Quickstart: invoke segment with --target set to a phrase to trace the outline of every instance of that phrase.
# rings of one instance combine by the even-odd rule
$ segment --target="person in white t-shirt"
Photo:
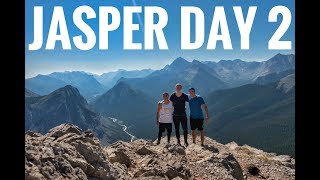
[[[173,105],[171,101],[169,99],[169,94],[168,92],[164,92],[163,95],[163,100],[158,102],[157,108],[156,119],[156,123],[159,128],[157,145],[158,144],[160,144],[160,142],[162,135],[163,132],[167,131],[167,140],[169,144],[170,142],[170,138],[172,130],[173,114],[172,116],[173,110]]]

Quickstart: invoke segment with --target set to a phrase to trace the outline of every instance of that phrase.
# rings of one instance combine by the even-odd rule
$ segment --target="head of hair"
[[[190,86],[189,90],[193,90],[195,93],[195,88],[191,87]]]

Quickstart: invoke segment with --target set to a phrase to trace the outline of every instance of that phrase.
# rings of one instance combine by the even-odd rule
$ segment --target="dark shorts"
[[[172,123],[159,123],[159,131],[164,132],[165,132],[166,129],[167,131],[168,132],[172,132]]]
[[[190,117],[190,122],[191,130],[199,129],[197,130],[202,131],[204,127],[204,119],[194,119]]]

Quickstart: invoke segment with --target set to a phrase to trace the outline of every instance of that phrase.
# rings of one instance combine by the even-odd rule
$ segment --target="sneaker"
[[[185,146],[187,147],[189,145],[186,141]]]
[[[161,144],[160,143],[160,141],[157,141],[157,145]]]
[[[204,147],[204,144],[202,142],[201,146]]]

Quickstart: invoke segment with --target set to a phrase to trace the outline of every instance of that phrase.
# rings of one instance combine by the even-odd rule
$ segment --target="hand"
[[[157,128],[159,125],[159,121],[157,119],[156,122]]]
[[[209,119],[208,115],[205,119],[205,120],[208,124]]]

